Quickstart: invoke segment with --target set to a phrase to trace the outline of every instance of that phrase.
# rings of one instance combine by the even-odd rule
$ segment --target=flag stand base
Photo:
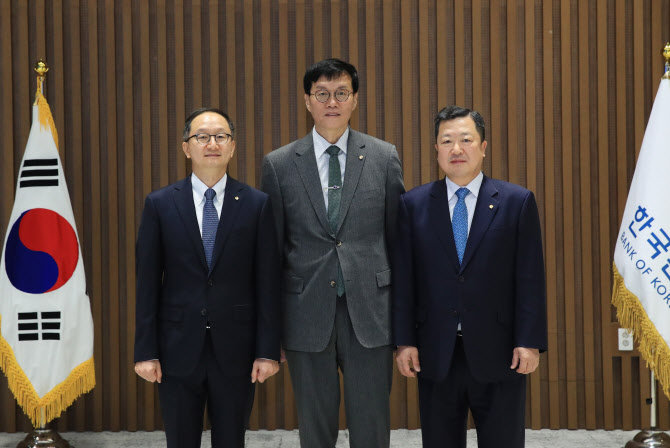
[[[29,433],[24,440],[17,445],[17,448],[74,448],[54,430],[44,428],[46,429],[36,429]]]
[[[670,436],[664,432],[660,432],[652,430],[644,430],[635,435],[635,437],[625,445],[625,448],[643,448],[647,447],[660,448],[670,448]]]

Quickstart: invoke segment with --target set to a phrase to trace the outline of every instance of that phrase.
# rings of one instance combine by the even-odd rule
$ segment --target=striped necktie
[[[214,205],[213,200],[217,193],[212,189],[210,188],[206,190],[205,195],[206,200],[203,211],[202,232],[202,238],[207,264],[211,270],[212,255],[214,247],[219,220],[218,214]]]

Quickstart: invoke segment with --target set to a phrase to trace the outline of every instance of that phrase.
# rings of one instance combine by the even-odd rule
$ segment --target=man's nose
[[[208,148],[214,147],[218,145],[216,141],[216,136],[214,135],[215,136],[210,136],[208,142],[206,146]]]
[[[459,154],[460,154],[463,152],[462,149],[458,143],[454,143],[454,145],[452,149],[452,153]]]
[[[333,105],[337,105],[338,102],[337,101],[333,92],[329,97],[326,103],[327,106],[332,107]]]

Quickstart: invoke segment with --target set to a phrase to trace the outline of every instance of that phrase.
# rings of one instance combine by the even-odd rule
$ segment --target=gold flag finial
[[[37,84],[37,88],[39,93],[43,94],[43,84],[44,78],[49,69],[48,65],[41,58],[35,63],[34,70],[38,73]]]
[[[668,42],[664,48],[662,52],[662,54],[666,60],[665,67],[665,72],[662,79],[670,79],[670,42]]]

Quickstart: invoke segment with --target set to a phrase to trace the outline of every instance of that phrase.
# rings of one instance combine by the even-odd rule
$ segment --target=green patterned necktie
[[[340,165],[338,157],[340,148],[332,144],[326,151],[330,155],[329,166],[328,201],[328,219],[332,230],[336,233],[339,217],[339,213],[341,201],[342,189],[342,182]],[[345,294],[345,290],[343,276],[340,265],[338,260],[337,292],[338,298]]]

